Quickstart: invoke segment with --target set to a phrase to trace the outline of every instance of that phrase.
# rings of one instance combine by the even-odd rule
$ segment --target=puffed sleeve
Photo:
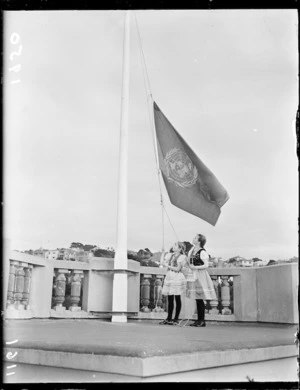
[[[209,256],[205,250],[202,250],[200,253],[200,259],[204,262],[204,266],[202,266],[206,268],[210,265],[208,263],[209,259]]]
[[[166,261],[169,261],[171,259],[172,255],[173,254],[169,252],[167,253],[166,253],[164,258],[165,258]]]
[[[186,259],[188,258],[184,255],[180,255],[178,259],[178,263],[180,263],[184,266],[186,263]]]
[[[189,271],[189,269],[187,265],[187,256],[183,255],[181,255],[178,259],[178,263],[181,264],[182,264],[181,272],[183,273],[186,278]]]
[[[205,250],[203,250],[200,252],[200,256],[201,260],[206,261],[204,260],[208,261],[209,260],[209,256]]]

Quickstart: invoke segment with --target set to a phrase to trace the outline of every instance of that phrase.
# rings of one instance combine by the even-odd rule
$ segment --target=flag
[[[158,154],[159,161],[159,165],[163,178],[171,203],[179,208],[200,218],[215,226],[221,211],[220,209],[229,198],[228,193],[215,176],[204,164],[189,146],[164,115],[154,101],[154,115]]]

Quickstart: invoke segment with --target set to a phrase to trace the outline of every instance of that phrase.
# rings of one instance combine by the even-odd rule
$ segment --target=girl
[[[167,319],[159,323],[160,324],[176,325],[180,322],[178,320],[181,308],[181,294],[185,293],[186,289],[186,281],[185,277],[182,272],[182,268],[186,262],[185,249],[185,244],[181,242],[176,242],[172,248],[173,252],[167,252],[169,253],[162,252],[160,263],[165,267],[167,267],[167,271],[162,291],[162,294],[168,296],[168,315]],[[176,306],[175,316],[172,321],[172,315],[174,307],[174,298],[175,296]]]
[[[204,248],[207,239],[201,234],[197,234],[192,241],[194,245],[189,252],[187,260],[187,265],[190,269],[192,271],[193,277],[188,279],[187,284],[186,297],[196,299],[197,312],[198,318],[193,324],[189,326],[202,327],[206,326],[205,319],[205,307],[204,300],[215,300],[217,299],[212,280],[211,279],[206,269],[208,266],[208,261],[209,257]]]

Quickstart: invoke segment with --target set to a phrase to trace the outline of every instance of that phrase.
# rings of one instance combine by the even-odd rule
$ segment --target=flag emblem
[[[172,148],[166,155],[164,161],[166,168],[167,177],[169,181],[174,182],[174,184],[180,187],[190,187],[194,185],[197,181],[198,177],[198,172],[196,167],[186,153],[181,150],[177,148]]]

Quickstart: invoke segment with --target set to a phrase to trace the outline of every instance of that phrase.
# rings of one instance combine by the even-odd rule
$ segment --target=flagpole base
[[[121,314],[113,314],[111,320],[111,322],[118,323],[126,323],[127,321],[127,315]]]

